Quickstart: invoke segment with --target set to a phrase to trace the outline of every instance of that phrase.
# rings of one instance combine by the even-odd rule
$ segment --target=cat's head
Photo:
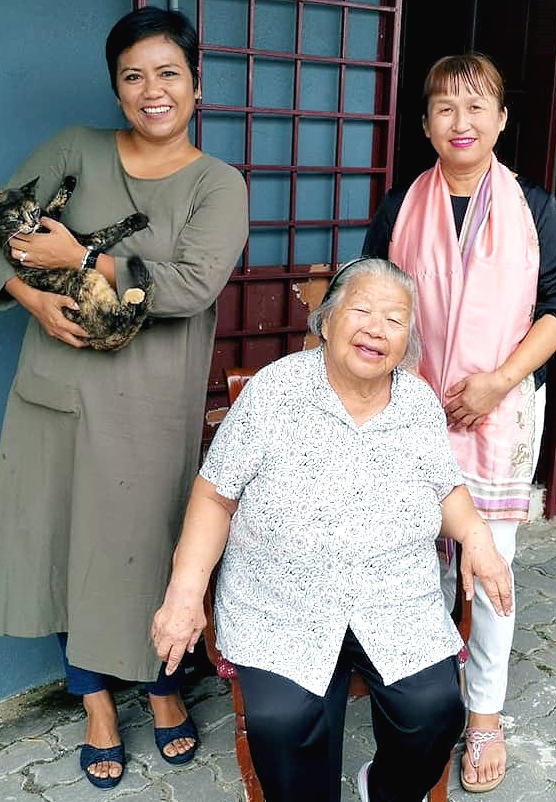
[[[6,243],[8,239],[18,233],[30,234],[37,230],[41,213],[41,207],[35,197],[35,188],[39,178],[38,177],[18,188],[8,188],[0,192],[0,236],[2,244]]]

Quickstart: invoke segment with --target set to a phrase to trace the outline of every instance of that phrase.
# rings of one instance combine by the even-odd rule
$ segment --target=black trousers
[[[267,802],[340,802],[343,732],[351,669],[355,668],[368,682],[376,750],[368,776],[369,802],[421,802],[440,777],[464,725],[465,713],[460,691],[457,658],[452,657],[387,687],[352,632],[348,628],[333,677],[324,697],[317,696],[282,676],[250,667],[236,666],[244,701],[248,742],[253,762]]]

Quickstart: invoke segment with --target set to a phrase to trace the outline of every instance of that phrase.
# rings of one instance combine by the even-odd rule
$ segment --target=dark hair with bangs
[[[423,92],[423,114],[426,119],[428,115],[428,106],[431,96],[446,93],[457,93],[462,85],[470,91],[475,92],[483,96],[491,95],[496,98],[500,112],[505,108],[504,91],[504,82],[501,74],[491,59],[483,54],[477,53],[466,53],[468,54],[446,56],[436,61],[431,67],[425,80]]]
[[[133,11],[127,14],[116,23],[108,34],[105,51],[111,84],[117,97],[117,65],[118,59],[122,52],[131,47],[139,41],[153,36],[162,35],[179,46],[183,53],[192,75],[194,91],[198,88],[199,47],[197,33],[185,15],[178,11],[169,11],[154,7],[147,6]]]

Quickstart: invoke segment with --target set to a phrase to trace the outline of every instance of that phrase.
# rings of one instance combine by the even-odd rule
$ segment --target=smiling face
[[[182,50],[176,43],[162,35],[155,35],[141,40],[120,54],[117,66],[117,91],[123,113],[135,133],[150,141],[167,142],[182,138],[188,139],[187,127],[192,115],[197,94],[194,90],[193,77]]]
[[[330,381],[335,384],[372,387],[389,381],[391,372],[403,359],[407,346],[410,329],[412,302],[408,291],[394,280],[386,277],[364,274],[358,274],[348,281],[342,291],[337,304],[322,323],[325,360]]]
[[[425,133],[438,155],[442,166],[453,173],[486,170],[490,165],[492,152],[501,131],[505,128],[508,110],[500,108],[498,100],[493,94],[480,94],[460,82],[458,91],[434,94],[429,98],[427,115],[423,122]]]

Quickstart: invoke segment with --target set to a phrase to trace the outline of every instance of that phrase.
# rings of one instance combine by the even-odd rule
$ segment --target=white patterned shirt
[[[456,654],[463,644],[443,602],[435,541],[441,525],[441,500],[463,480],[450,450],[444,412],[429,385],[402,369],[394,370],[390,401],[385,409],[358,427],[328,382],[322,347],[286,356],[260,370],[248,383],[218,429],[200,473],[224,497],[239,501],[221,564],[215,599],[217,644],[228,661],[281,674],[317,695],[324,696],[335,667],[346,631],[349,626],[387,685]]]

